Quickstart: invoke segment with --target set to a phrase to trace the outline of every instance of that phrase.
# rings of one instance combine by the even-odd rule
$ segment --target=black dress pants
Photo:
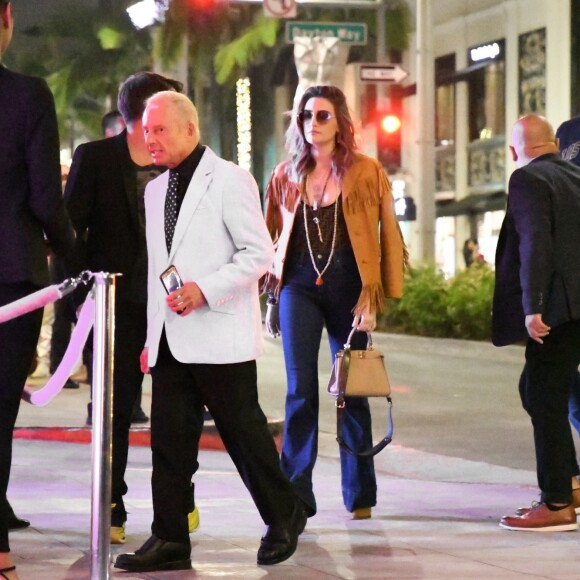
[[[128,489],[124,478],[128,461],[129,435],[134,404],[140,396],[143,382],[143,374],[140,368],[140,355],[145,345],[147,321],[145,304],[115,300],[115,331],[113,389],[112,454],[111,481],[111,502],[117,506],[115,512],[124,522],[126,515],[123,498]],[[83,354],[93,395],[92,376],[93,352],[93,331],[90,332]],[[92,414],[92,401],[87,408],[90,417]],[[118,521],[112,525],[121,525]]]
[[[140,393],[143,380],[143,374],[140,368],[140,356],[146,340],[146,305],[124,301],[117,301],[115,309],[115,332],[113,396],[112,457],[112,484],[111,493],[112,503],[117,503],[119,507],[123,505],[123,497],[127,492],[127,486],[124,479],[127,464],[129,445],[129,432],[131,425],[131,418],[134,404]]]
[[[39,309],[23,316],[11,320],[0,325],[0,552],[9,552],[7,516],[8,517],[6,496],[11,467],[13,432],[20,404],[21,396],[32,361],[35,354],[41,326],[43,310]],[[24,282],[15,284],[0,284],[0,307],[30,294],[39,289],[31,284]]]
[[[570,393],[580,362],[580,321],[573,321],[552,328],[542,345],[529,339],[526,348],[526,362],[520,380],[520,396],[524,408],[531,417],[533,428],[537,467],[538,484],[541,491],[541,501],[551,503],[571,503],[571,478],[579,473],[568,415],[568,404]]]
[[[198,467],[198,448],[203,426],[203,407],[206,405],[214,420],[223,442],[253,500],[264,522],[268,525],[287,520],[292,512],[295,501],[294,490],[279,468],[279,459],[273,438],[268,429],[267,420],[258,402],[256,361],[231,364],[187,364],[177,361],[171,354],[163,331],[156,365],[151,368],[153,387],[151,426],[151,439],[153,463],[152,485],[154,516],[152,531],[158,538],[190,545],[187,516],[191,493],[191,480]]]

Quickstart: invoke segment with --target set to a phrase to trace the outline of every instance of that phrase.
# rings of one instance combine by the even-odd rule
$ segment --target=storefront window
[[[435,101],[436,115],[435,124],[436,138],[436,145],[450,145],[454,143],[455,139],[455,83],[451,83],[443,85],[438,85],[436,89]],[[435,59],[435,74],[437,79],[445,78],[448,75],[453,73],[455,69],[455,54],[445,56]]]
[[[496,41],[485,45],[471,48],[469,52],[469,60],[472,71],[468,78],[469,100],[469,131],[470,141],[488,139],[505,133],[505,76],[504,41]]]

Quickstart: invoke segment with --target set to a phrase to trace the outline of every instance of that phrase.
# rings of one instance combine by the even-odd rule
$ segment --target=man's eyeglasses
[[[322,110],[318,110],[315,115],[316,121],[323,124],[329,121],[334,118],[334,117],[330,111]],[[302,123],[312,120],[314,116],[314,112],[311,110],[303,110],[298,116],[299,121]]]

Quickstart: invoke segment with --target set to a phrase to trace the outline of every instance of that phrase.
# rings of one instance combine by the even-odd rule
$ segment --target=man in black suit
[[[0,306],[8,304],[49,284],[46,241],[55,254],[65,256],[73,244],[74,234],[64,208],[61,190],[58,129],[53,98],[44,80],[17,74],[0,66],[0,206]],[[21,395],[36,347],[42,319],[42,310],[38,310],[0,325],[0,572],[11,578],[15,574],[9,552],[8,532],[10,509],[6,496],[11,464],[13,432],[19,408]],[[0,59],[8,46],[12,37],[13,23],[10,0],[0,0]]]
[[[578,529],[577,520],[572,497],[572,483],[578,471],[570,425],[568,421],[568,398],[580,360],[580,191],[580,168],[561,158],[552,127],[542,116],[530,115],[521,118],[513,127],[511,151],[518,168],[511,176],[506,214],[498,242],[496,258],[496,281],[493,305],[492,334],[493,344],[500,346],[520,341],[527,337],[526,360],[519,386],[522,403],[532,420],[536,453],[538,482],[541,492],[540,502],[501,519],[500,526],[511,530],[532,531],[564,531]]]
[[[73,257],[69,262],[71,274],[76,274],[85,269],[123,274],[117,280],[115,312],[115,348],[112,453],[112,489],[111,544],[125,543],[125,525],[127,514],[123,500],[128,488],[124,480],[127,461],[132,411],[143,381],[139,358],[146,336],[147,261],[144,222],[143,194],[146,184],[163,170],[151,164],[151,158],[144,141],[141,118],[146,98],[161,90],[182,90],[181,83],[154,73],[142,72],[129,77],[121,86],[118,98],[118,106],[127,128],[116,136],[80,145],[75,151],[65,190],[65,201],[77,234],[77,240]],[[190,531],[198,527],[196,507],[191,504]]]

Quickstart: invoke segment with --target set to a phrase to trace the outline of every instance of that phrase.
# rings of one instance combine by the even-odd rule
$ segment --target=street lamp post
[[[417,150],[418,155],[417,164],[417,196],[421,201],[418,211],[417,218],[419,229],[419,258],[422,262],[435,263],[435,162],[434,158],[435,136],[435,104],[434,93],[435,89],[434,72],[432,0],[417,0],[417,100],[416,104]]]

